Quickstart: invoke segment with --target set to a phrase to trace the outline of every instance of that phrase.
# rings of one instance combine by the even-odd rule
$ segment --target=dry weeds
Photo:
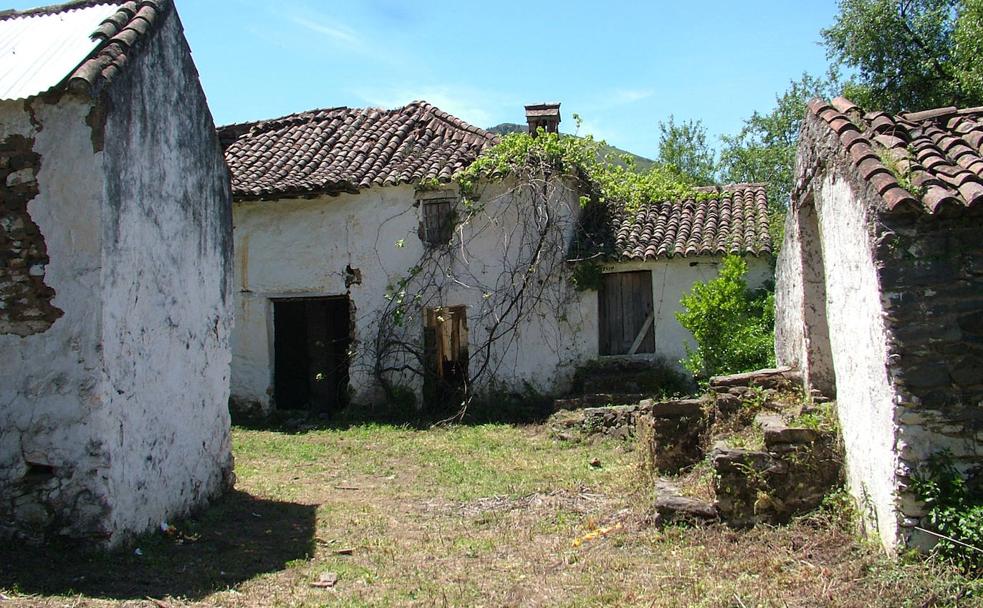
[[[552,440],[545,428],[493,425],[422,431],[399,427],[366,425],[289,434],[271,431],[235,430],[238,491],[202,515],[177,524],[181,535],[140,538],[141,552],[80,558],[52,549],[42,552],[0,550],[0,606],[214,606],[251,608],[261,606],[704,606],[842,606],[968,606],[981,604],[965,594],[980,585],[923,562],[896,565],[853,537],[836,518],[823,514],[786,527],[736,531],[723,527],[657,530],[647,525],[648,488],[636,471],[634,455],[619,442],[575,443]],[[326,572],[338,575],[333,588],[312,587]]]

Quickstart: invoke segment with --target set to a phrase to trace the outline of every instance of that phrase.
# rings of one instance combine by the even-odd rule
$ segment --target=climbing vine
[[[373,374],[390,399],[405,392],[405,386],[427,386],[434,372],[433,348],[427,344],[424,315],[454,304],[467,304],[467,362],[454,371],[463,373],[451,402],[440,404],[462,416],[480,387],[497,383],[505,365],[515,365],[519,333],[534,329],[537,339],[547,342],[550,352],[560,353],[562,344],[577,332],[576,307],[569,306],[582,290],[598,288],[603,261],[596,258],[571,262],[568,255],[569,240],[577,229],[581,206],[618,205],[633,213],[646,202],[687,198],[702,199],[714,195],[695,187],[669,167],[658,166],[641,173],[629,160],[603,158],[603,144],[590,137],[564,136],[540,132],[533,136],[524,133],[510,134],[453,177],[451,185],[430,181],[419,184],[418,192],[455,187],[460,197],[454,213],[454,235],[449,244],[423,247],[420,256],[403,274],[391,278],[372,351]],[[394,246],[405,247],[406,239],[400,239]],[[435,406],[425,394],[425,407]]]

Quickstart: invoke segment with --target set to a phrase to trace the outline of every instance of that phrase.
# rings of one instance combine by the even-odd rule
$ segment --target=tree
[[[856,71],[856,81],[847,86],[848,97],[863,107],[895,113],[951,105],[974,105],[983,102],[979,89],[972,84],[983,72],[979,59],[980,0],[840,0],[836,22],[822,33],[829,59]],[[961,49],[956,43],[963,40]]]
[[[698,378],[708,378],[715,375],[744,372],[774,365],[774,294],[764,290],[755,293],[749,290],[746,283],[747,264],[741,256],[728,256],[722,264],[718,277],[707,282],[694,284],[692,290],[681,299],[682,311],[675,314],[681,325],[692,333],[696,344],[696,350],[687,349],[687,357],[681,363]]]
[[[788,89],[776,98],[776,107],[766,114],[756,112],[746,120],[740,132],[734,136],[724,136],[720,167],[721,174],[724,180],[730,182],[764,182],[768,184],[768,198],[771,215],[771,234],[775,250],[781,245],[784,216],[793,184],[794,166],[800,128],[806,109],[806,102],[815,97],[827,98],[836,95],[840,87],[837,73],[831,70],[824,79],[804,73],[798,81],[792,81]]]
[[[702,122],[691,120],[676,124],[674,116],[670,115],[668,122],[660,122],[659,163],[695,185],[712,185],[715,181],[716,166],[714,153],[707,143],[707,131]]]
[[[983,0],[965,0],[958,19],[954,36],[955,40],[954,60],[956,75],[962,92],[973,105],[983,102],[983,69],[981,69],[981,58],[983,58]]]

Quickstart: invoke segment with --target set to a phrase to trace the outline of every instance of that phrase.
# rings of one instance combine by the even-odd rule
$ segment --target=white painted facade
[[[421,216],[413,186],[375,187],[356,194],[270,201],[246,201],[234,203],[236,325],[233,334],[232,396],[235,408],[269,412],[274,392],[274,299],[348,296],[355,310],[353,358],[350,371],[350,387],[354,403],[371,404],[383,398],[373,374],[372,344],[378,331],[379,318],[387,305],[386,293],[424,254],[426,247],[417,234]],[[565,393],[576,368],[598,357],[598,299],[596,291],[576,292],[565,279],[549,286],[549,296],[520,325],[512,338],[495,346],[488,383],[520,392],[526,384],[545,394]],[[483,215],[460,228],[445,259],[449,276],[468,276],[469,280],[445,280],[440,288],[440,303],[446,306],[467,305],[472,353],[488,334],[478,319],[487,295],[475,285],[492,285],[502,271],[503,252],[512,248],[509,259],[516,259],[514,202],[505,184],[491,184],[481,200],[490,201]],[[605,271],[651,270],[655,311],[656,356],[678,364],[692,338],[675,320],[680,298],[697,282],[715,278],[720,259],[696,257],[610,265]],[[560,210],[564,246],[548,253],[549,259],[563,261],[580,209],[576,193],[561,189],[554,207]],[[749,284],[756,288],[772,277],[768,259],[749,257]],[[420,397],[423,379],[409,374],[400,383]],[[419,310],[407,321],[422,341],[423,322]],[[361,283],[346,286],[346,269],[350,267],[360,273]],[[462,233],[467,247],[460,246]]]
[[[0,499],[0,534],[37,540],[58,536],[110,547],[201,507],[232,483],[229,415],[227,411],[231,320],[231,227],[228,175],[178,18],[173,12],[107,91],[109,106],[104,122],[93,121],[95,101],[66,94],[56,103],[33,100],[0,103],[0,141],[14,134],[33,139],[42,164],[36,178],[40,193],[28,204],[29,215],[39,228],[51,260],[43,269],[44,283],[56,292],[52,303],[64,314],[42,331],[23,336],[0,332]]]
[[[825,310],[830,330],[828,336],[835,375],[835,391],[845,450],[849,486],[871,527],[891,550],[898,544],[897,475],[895,393],[889,374],[889,356],[879,282],[871,242],[869,209],[858,202],[849,183],[838,173],[831,171],[815,183],[814,198],[821,240],[813,244],[822,250],[806,251],[805,256],[822,255],[825,267]],[[779,365],[800,366],[806,361],[807,340],[821,340],[801,316],[805,307],[818,305],[814,302],[794,301],[783,297],[786,284],[794,283],[801,293],[801,273],[796,276],[780,265],[776,308],[779,327],[807,328],[791,354],[789,345],[778,347]],[[802,257],[801,240],[787,238],[788,251],[783,249],[782,257]],[[829,361],[814,361],[815,366],[829,365]],[[801,229],[790,225],[793,236]]]

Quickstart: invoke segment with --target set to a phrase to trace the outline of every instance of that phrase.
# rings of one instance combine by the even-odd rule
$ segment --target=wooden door
[[[598,295],[599,325],[599,351],[601,355],[630,355],[655,352],[654,319],[651,271],[605,273]]]

